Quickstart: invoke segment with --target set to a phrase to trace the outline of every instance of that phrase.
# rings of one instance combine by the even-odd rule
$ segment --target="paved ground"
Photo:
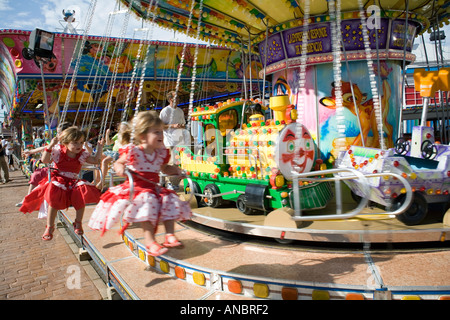
[[[70,238],[63,228],[56,230],[52,241],[42,241],[41,237],[46,225],[45,220],[37,220],[37,213],[23,215],[15,206],[26,194],[28,187],[27,180],[20,171],[10,172],[12,181],[6,184],[0,184],[0,300],[12,299],[17,300],[53,300],[57,299],[72,300],[102,300],[105,296],[104,285],[90,266],[88,262],[79,262],[75,254],[78,250],[74,244],[70,244]]]

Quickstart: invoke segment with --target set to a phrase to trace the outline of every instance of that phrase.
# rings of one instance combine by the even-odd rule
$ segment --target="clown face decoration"
[[[303,125],[295,123],[291,123],[284,128],[280,133],[275,150],[275,160],[283,176],[288,180],[292,180],[293,178],[292,172],[295,167],[297,172],[301,173],[310,171],[314,164],[315,152],[314,142],[308,130]],[[297,132],[301,132],[301,137],[297,137]]]

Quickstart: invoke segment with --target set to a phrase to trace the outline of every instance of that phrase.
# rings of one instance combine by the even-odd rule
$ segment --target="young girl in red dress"
[[[181,242],[174,236],[174,220],[187,220],[192,216],[189,203],[182,201],[175,192],[162,187],[158,185],[160,172],[170,175],[179,175],[182,171],[176,166],[168,165],[170,154],[169,150],[165,148],[163,141],[163,124],[155,111],[139,112],[135,120],[135,140],[137,145],[129,144],[119,149],[120,157],[114,164],[115,173],[124,177],[126,166],[134,176],[134,192],[132,201],[130,203],[130,182],[127,181],[120,185],[110,188],[102,195],[99,203],[94,211],[88,224],[92,229],[106,231],[122,218],[126,228],[129,223],[140,222],[143,229],[148,255],[157,256],[167,252],[167,248],[181,246]],[[155,232],[159,221],[164,224],[166,232],[164,245],[160,245],[155,239]]]
[[[47,224],[45,232],[42,237],[43,240],[51,240],[53,236],[55,220],[58,211],[73,206],[76,211],[76,218],[74,224],[75,233],[83,235],[82,222],[86,203],[98,203],[101,193],[95,186],[88,182],[78,178],[83,163],[98,164],[102,153],[103,141],[99,141],[97,148],[97,153],[94,158],[83,146],[86,137],[85,133],[76,127],[69,127],[58,136],[52,139],[51,143],[46,147],[40,160],[45,163],[49,163],[53,160],[55,169],[51,174],[51,182],[46,179],[41,181],[37,187],[28,195],[26,196],[20,209],[24,213],[36,211],[41,211],[44,207],[45,201],[48,205],[48,212],[39,217],[47,217]]]

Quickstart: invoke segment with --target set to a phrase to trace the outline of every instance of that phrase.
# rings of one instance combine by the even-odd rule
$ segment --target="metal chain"
[[[134,143],[135,133],[136,120],[140,105],[143,88],[147,63],[150,49],[150,44],[148,43],[146,52],[144,58],[142,67],[141,74],[136,101],[136,105],[133,120],[132,128],[131,132],[130,143],[132,144]],[[154,21],[156,17],[156,11],[158,7],[156,0],[152,0],[149,4],[148,8],[148,12],[147,16],[151,15],[150,26],[151,26],[147,31],[147,35],[146,39],[148,42],[152,35],[154,27]],[[153,6],[155,6],[154,11],[150,11]],[[128,157],[131,155],[128,153]]]
[[[178,93],[180,84],[183,67],[184,67],[185,55],[187,45],[187,41],[186,39],[183,46],[182,53],[180,63],[179,65],[177,79],[175,91],[175,96],[174,96],[172,101],[177,102]],[[193,12],[195,7],[196,1],[192,0],[189,15],[188,21],[186,29],[186,35],[188,35],[191,27]],[[174,112],[171,112],[169,122],[170,125],[171,123],[172,125]]]
[[[92,24],[93,17],[97,3],[97,0],[92,0],[87,14],[87,25],[84,31],[82,41],[80,46],[75,68],[72,77],[70,85],[67,96],[62,113],[61,114],[60,124],[64,122],[67,112],[69,106],[70,98],[72,94],[74,85],[76,81],[76,77],[79,69],[82,53],[84,47]]]
[[[118,70],[120,64],[120,60],[119,58],[125,43],[125,36],[129,21],[129,18],[131,14],[131,10],[132,6],[130,5],[127,12],[123,23],[119,40],[115,44],[114,50],[112,56],[112,57],[116,57],[113,71],[112,75],[112,79],[109,85],[110,90],[109,90],[105,107],[106,110],[104,110],[99,132],[99,134],[104,138],[106,131],[107,123],[109,116],[115,86],[117,78]]]
[[[333,67],[334,85],[336,104],[336,123],[338,131],[338,135],[336,147],[340,151],[345,149],[345,134],[346,129],[342,93],[342,86],[341,63],[341,37],[342,39],[341,30],[341,0],[336,1],[332,0],[329,2],[331,26],[332,49],[333,57]]]
[[[299,142],[302,136],[302,130],[304,110],[306,106],[305,102],[306,88],[306,78],[307,56],[307,49],[308,39],[310,12],[310,0],[305,0],[304,4],[303,13],[304,11],[303,20],[303,25],[302,42],[299,73],[297,93],[298,100],[297,107],[297,112],[298,114],[296,122],[296,132],[297,142],[295,145],[295,156],[294,163],[300,163],[300,144]]]
[[[203,8],[203,0],[200,0],[199,7],[199,14],[197,30],[196,37],[196,41],[193,67],[192,74],[189,103],[188,118],[186,129],[190,132],[191,116],[191,115],[193,111],[193,105],[195,86],[197,70],[197,63],[199,48],[199,42],[198,42],[200,34],[200,27]]]
[[[376,76],[373,69],[373,64],[371,51],[368,32],[364,8],[362,0],[358,0],[359,11],[360,15],[364,45],[365,52],[369,75],[369,81],[371,89],[373,104],[379,135],[381,149],[385,149],[383,129],[382,111],[380,105],[379,95],[378,93]],[[382,72],[379,69],[378,72]]]

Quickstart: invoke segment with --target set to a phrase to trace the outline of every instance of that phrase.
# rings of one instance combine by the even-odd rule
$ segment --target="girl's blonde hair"
[[[159,126],[163,126],[164,123],[162,121],[159,117],[158,113],[154,111],[143,111],[138,113],[137,117],[133,121],[135,127],[134,136],[135,144],[140,144],[140,136],[145,134],[152,128]]]
[[[82,138],[84,141],[86,138],[86,133],[75,126],[72,126],[62,131],[59,136],[59,139],[62,144],[66,145],[73,141],[78,141]]]
[[[120,124],[120,128],[118,134],[118,140],[120,145],[123,146],[130,143],[131,139],[131,130],[130,125],[126,122],[121,122]]]

